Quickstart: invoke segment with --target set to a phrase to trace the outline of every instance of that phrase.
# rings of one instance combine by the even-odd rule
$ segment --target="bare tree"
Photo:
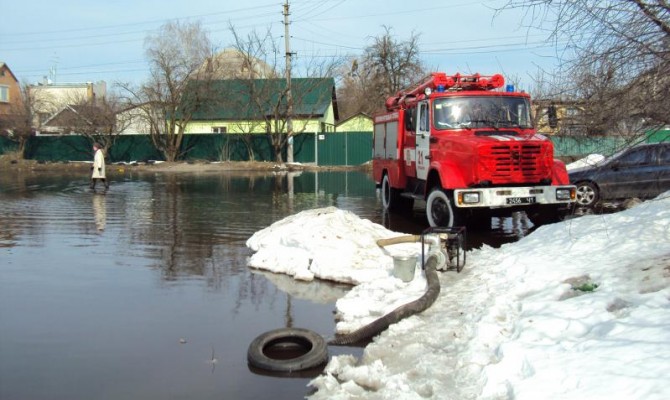
[[[391,28],[384,26],[384,32],[379,36],[372,38],[372,44],[366,48],[365,52],[360,61],[354,58],[346,69],[341,70],[342,83],[338,92],[338,96],[342,104],[343,116],[347,117],[360,112],[372,113],[383,108],[386,98],[411,85],[420,79],[425,75],[425,69],[419,57],[419,34],[413,34],[406,40],[398,40],[394,36]]]
[[[375,74],[372,69],[360,65],[357,57],[352,57],[349,64],[340,69],[338,74],[340,78],[340,84],[337,91],[338,97],[338,104],[342,118],[347,118],[361,112],[371,114],[380,110],[383,106],[385,99],[377,92],[378,88],[376,84]]]
[[[121,133],[128,127],[131,121],[128,115],[124,112],[128,106],[115,96],[108,96],[107,98],[99,99],[92,101],[80,101],[79,103],[68,105],[61,114],[58,122],[59,128],[66,132],[72,132],[86,137],[92,142],[96,142],[100,144],[105,154],[107,154]]]
[[[153,143],[164,156],[167,161],[174,161],[182,155],[181,146],[185,129],[199,104],[204,104],[211,95],[210,86],[204,83],[212,78],[211,71],[201,67],[213,56],[212,45],[207,33],[199,22],[185,23],[173,21],[163,25],[156,34],[150,35],[145,40],[146,55],[151,66],[151,77],[145,84],[137,88],[127,84],[121,85],[129,95],[129,103],[142,111],[142,115],[150,129],[150,135]]]
[[[283,152],[290,139],[287,128],[288,106],[286,78],[279,67],[279,51],[276,40],[272,36],[269,30],[264,34],[253,32],[245,37],[240,36],[231,25],[231,31],[235,41],[234,47],[247,58],[246,64],[252,66],[260,62],[274,71],[274,79],[257,79],[251,74],[248,79],[239,79],[244,94],[228,100],[236,102],[235,107],[248,110],[248,128],[253,132],[259,125],[263,126],[274,153],[275,161],[283,163]],[[323,115],[322,105],[333,99],[334,94],[323,86],[334,82],[331,77],[341,61],[335,58],[325,58],[318,60],[314,58],[303,62],[302,75],[310,78],[292,78],[292,97],[294,108],[292,136],[303,134],[309,127],[307,121]]]
[[[567,42],[564,82],[573,82],[571,89],[575,101],[582,101],[586,110],[585,118],[595,131],[630,130],[670,123],[670,115],[667,111],[670,107],[670,52],[670,6],[666,0],[624,0],[600,2],[589,0],[509,0],[503,10],[520,8],[526,10],[525,21],[529,26],[554,25],[550,39]]]
[[[36,131],[34,123],[37,118],[37,111],[40,107],[40,99],[32,95],[28,85],[24,84],[21,88],[21,101],[14,104],[7,114],[0,116],[0,135],[4,136],[17,144],[17,151],[22,159],[24,156],[26,145],[30,137],[35,135]]]

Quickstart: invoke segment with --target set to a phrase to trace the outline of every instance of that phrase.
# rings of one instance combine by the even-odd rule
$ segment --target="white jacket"
[[[103,151],[99,148],[95,153],[93,167],[92,178],[101,178],[106,179],[105,168],[105,163]]]

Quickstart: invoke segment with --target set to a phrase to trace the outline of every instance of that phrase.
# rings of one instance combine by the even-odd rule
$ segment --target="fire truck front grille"
[[[480,177],[483,179],[489,179],[494,183],[535,183],[551,176],[548,166],[542,162],[544,157],[541,144],[503,144],[491,146],[487,157],[483,157],[485,161],[484,169],[485,173],[489,177]]]

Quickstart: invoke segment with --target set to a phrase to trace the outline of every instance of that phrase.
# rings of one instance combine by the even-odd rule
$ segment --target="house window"
[[[42,112],[38,112],[37,115],[41,126],[41,124],[43,124],[49,119],[50,115],[50,114]]]
[[[566,115],[569,116],[573,117],[579,115],[579,108],[569,107],[566,110]]]
[[[9,101],[9,87],[4,85],[0,85],[0,102],[3,102],[8,103]]]
[[[227,127],[212,127],[212,133],[216,133],[221,134],[227,133]]]

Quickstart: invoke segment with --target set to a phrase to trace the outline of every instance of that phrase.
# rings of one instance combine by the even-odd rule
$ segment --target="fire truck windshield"
[[[532,128],[530,113],[530,104],[527,98],[507,96],[469,96],[465,97],[447,97],[435,99],[433,103],[433,122],[434,128],[439,130],[458,129],[492,128],[496,129],[503,128],[520,128],[525,129]]]

